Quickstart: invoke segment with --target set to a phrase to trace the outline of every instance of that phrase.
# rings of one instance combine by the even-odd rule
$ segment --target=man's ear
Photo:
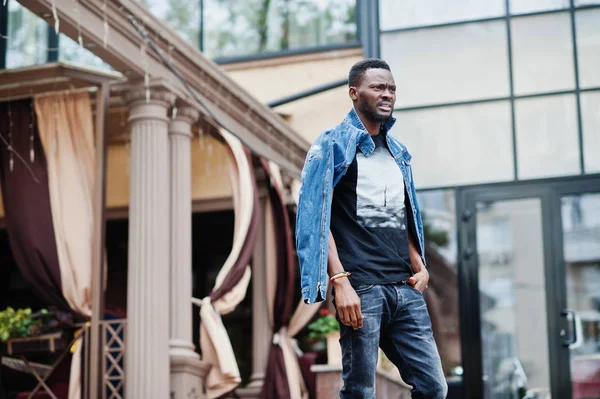
[[[355,101],[359,98],[358,97],[357,89],[353,86],[349,88],[349,97],[354,101]]]

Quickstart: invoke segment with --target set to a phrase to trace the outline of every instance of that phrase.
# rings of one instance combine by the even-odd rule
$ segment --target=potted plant
[[[32,317],[32,310],[29,308],[15,310],[11,307],[9,307],[0,313],[0,341],[4,342],[12,338],[27,337],[33,335],[41,327],[41,320]]]
[[[334,315],[329,313],[327,309],[321,309],[319,316],[317,319],[308,325],[309,333],[309,338],[317,341],[326,343],[328,363],[331,364],[341,364],[341,350],[339,342],[340,333],[339,330],[339,325]]]
[[[37,352],[43,350],[56,351],[67,345],[70,339],[68,334],[61,334],[72,325],[73,319],[71,314],[67,312],[59,311],[55,309],[44,309],[34,312],[29,308],[16,309],[8,307],[0,313],[0,353],[14,353]],[[61,333],[56,336],[48,336],[42,345],[39,341],[34,342],[34,338],[55,333]]]

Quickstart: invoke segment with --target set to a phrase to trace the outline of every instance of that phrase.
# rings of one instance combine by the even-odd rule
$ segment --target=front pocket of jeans
[[[408,287],[422,296],[423,296],[423,292],[422,292],[413,286],[411,285],[407,285]]]
[[[354,288],[356,293],[359,294],[364,293],[370,290],[374,287],[374,284],[369,284],[365,285],[359,285],[355,287]]]

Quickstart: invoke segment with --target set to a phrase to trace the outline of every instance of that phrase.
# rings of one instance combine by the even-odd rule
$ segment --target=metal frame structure
[[[52,26],[48,25],[47,28],[47,63],[57,62],[59,60],[60,42],[60,35],[57,34]],[[11,0],[6,0],[9,1]]]
[[[363,45],[363,50],[365,58],[377,58],[380,56],[380,52],[379,1],[367,0],[357,0],[356,10],[357,22],[357,35]]]
[[[125,366],[125,354],[126,332],[127,321],[123,319],[121,320],[106,320],[101,323],[102,337],[103,341],[102,362],[102,377],[101,398],[110,399],[123,399],[126,397],[125,392],[126,387]]]
[[[253,61],[275,59],[282,57],[288,57],[300,55],[320,53],[361,47],[361,41],[356,40],[342,43],[308,47],[295,49],[276,51],[265,52],[251,55],[226,57],[215,58],[213,61],[218,64],[223,65]]]
[[[266,104],[270,107],[275,107],[279,106],[302,99],[317,94],[336,88],[344,86],[348,84],[348,78],[344,78],[339,80],[338,80],[322,85],[291,95],[272,101]]]
[[[516,138],[515,102],[520,99],[533,98],[567,94],[575,94],[578,124],[577,129],[579,148],[579,158],[580,174],[585,174],[585,169],[583,145],[583,133],[581,109],[581,93],[600,91],[600,87],[596,87],[581,89],[580,84],[575,17],[576,12],[594,9],[600,9],[600,4],[596,5],[575,6],[574,0],[570,0],[570,7],[552,10],[515,14],[510,13],[510,0],[505,0],[506,15],[496,17],[465,20],[454,22],[384,30],[380,30],[380,36],[387,34],[465,25],[497,21],[505,21],[507,30],[509,74],[509,96],[484,98],[471,100],[429,104],[395,108],[397,112],[420,110],[453,106],[480,104],[498,101],[510,101],[513,148],[514,180],[519,180],[518,173],[517,143]],[[514,95],[513,58],[511,20],[528,17],[569,12],[571,26],[575,81],[575,87],[571,90],[567,90],[521,95]]]
[[[9,16],[8,11],[8,0],[5,7],[0,7],[0,70],[6,68],[7,48],[7,42],[6,38],[8,33],[8,20]]]
[[[600,174],[574,177],[567,180],[562,178],[490,184],[459,188],[456,194],[456,217],[458,225],[458,268],[460,299],[461,351],[464,371],[463,386],[465,398],[483,398],[483,382],[479,282],[479,263],[477,252],[475,203],[484,201],[491,202],[515,199],[540,198],[542,202],[542,212],[545,280],[546,284],[547,328],[549,344],[550,380],[553,397],[569,398],[571,394],[569,351],[561,346],[560,330],[568,328],[560,313],[567,305],[566,297],[565,266],[563,251],[561,208],[561,196],[600,192]]]

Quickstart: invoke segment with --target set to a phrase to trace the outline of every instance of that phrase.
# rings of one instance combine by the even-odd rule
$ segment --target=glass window
[[[197,47],[199,43],[200,19],[200,0],[141,0],[156,17],[165,22],[168,26],[176,31],[184,38],[189,41]]]
[[[561,9],[568,9],[570,6],[570,0],[510,0],[510,14],[521,14],[535,12],[554,10]]]
[[[7,68],[16,68],[44,63],[47,61],[48,29],[48,24],[20,4],[16,1],[8,1],[8,8],[9,12],[8,19],[8,32],[6,62]]]
[[[425,294],[433,326],[433,330],[445,373],[449,378],[450,382],[462,374],[460,368],[462,364],[461,353],[459,306],[457,264],[457,229],[455,205],[455,190],[450,190],[418,191],[417,196],[423,219],[426,248],[427,267],[431,275],[429,287]]]
[[[511,20],[514,81],[515,94],[518,95],[574,89],[575,83],[571,26],[569,13],[561,13],[540,16],[524,17]]]
[[[205,8],[204,14],[205,26],[204,50],[211,57],[228,57],[329,45],[356,41],[355,0],[236,0],[230,1],[204,0]]]
[[[575,95],[560,95],[547,97],[524,99],[517,100],[515,104],[516,133],[517,139],[518,177],[524,179],[559,176],[579,173],[579,147]]]
[[[494,97],[504,97],[509,95],[509,81],[506,25],[504,21],[475,23],[465,25],[403,32],[381,34],[381,56],[390,63],[398,88],[397,106],[402,107],[470,100]]]
[[[90,51],[80,46],[79,43],[73,40],[69,37],[63,34],[61,34],[59,41],[59,60],[91,67],[106,69],[112,69],[109,65]],[[84,46],[91,44],[84,43]]]
[[[444,0],[430,0],[426,1],[420,0],[380,0],[380,28],[383,30],[388,30],[419,26],[430,25],[472,20],[493,17],[497,17],[505,15],[505,0],[454,0],[450,1]]]
[[[598,92],[593,92],[581,93],[582,124],[583,132],[583,145],[585,168],[585,173],[595,173],[600,172],[600,91]]]
[[[576,12],[577,43],[579,63],[580,84],[581,88],[596,87],[600,86],[600,9],[584,10]]]
[[[397,112],[398,123],[391,133],[408,146],[408,150],[413,156],[412,160],[413,174],[417,188],[449,186],[510,180],[514,178],[510,107],[508,101],[470,105],[454,106],[413,111]]]
[[[600,1],[598,0],[575,0],[574,2],[576,7],[583,6],[592,5],[596,5],[600,4]]]
[[[204,20],[203,39],[203,51],[211,58],[233,57],[288,50],[307,48],[357,41],[357,29],[355,19],[355,10],[356,0],[186,0],[170,0],[166,2],[159,0],[142,0],[154,14],[195,45],[199,47],[201,22],[200,5],[204,5],[203,16]]]

